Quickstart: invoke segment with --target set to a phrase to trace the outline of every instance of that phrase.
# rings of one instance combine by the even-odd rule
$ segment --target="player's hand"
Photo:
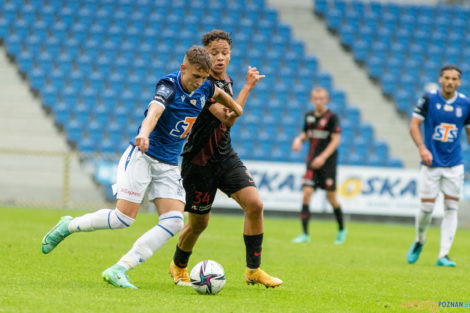
[[[423,145],[419,149],[420,156],[422,160],[427,166],[431,166],[433,159],[432,153]]]
[[[149,147],[149,138],[146,136],[140,134],[135,137],[135,144],[139,149],[142,153],[148,152],[147,151]]]
[[[260,75],[259,71],[254,67],[249,66],[248,69],[248,71],[246,77],[246,81],[245,85],[247,85],[251,90],[257,84],[260,79],[266,77],[265,75]]]
[[[321,168],[324,164],[326,160],[325,158],[320,155],[316,157],[312,160],[311,166],[313,169],[317,169]]]
[[[295,152],[299,152],[302,147],[302,141],[299,137],[295,138],[292,144],[292,150]]]

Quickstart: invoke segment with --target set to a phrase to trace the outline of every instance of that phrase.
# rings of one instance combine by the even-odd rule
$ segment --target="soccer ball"
[[[212,260],[206,260],[200,262],[193,267],[190,273],[190,280],[193,287],[199,294],[216,294],[222,290],[225,284],[225,273],[223,267],[218,263]]]

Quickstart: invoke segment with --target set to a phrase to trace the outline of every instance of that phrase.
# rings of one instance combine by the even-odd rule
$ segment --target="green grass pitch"
[[[311,221],[312,243],[293,245],[290,241],[300,231],[300,223],[297,219],[279,218],[265,218],[265,235],[261,268],[285,281],[281,288],[267,289],[262,286],[248,286],[244,281],[245,255],[242,233],[243,217],[213,214],[208,229],[201,237],[190,260],[190,268],[202,259],[213,259],[224,265],[227,281],[225,287],[219,295],[199,295],[189,287],[174,286],[168,272],[168,266],[171,260],[176,242],[175,237],[150,259],[129,273],[131,281],[140,290],[129,290],[116,288],[102,281],[101,272],[120,258],[140,235],[157,223],[156,215],[140,214],[131,229],[73,234],[48,255],[41,255],[40,244],[43,235],[64,215],[80,215],[84,212],[30,209],[0,208],[0,312],[243,312],[432,312],[428,309],[404,308],[403,303],[414,300],[451,301],[469,302],[470,242],[470,231],[459,229],[450,255],[457,263],[457,268],[439,268],[435,266],[439,244],[439,228],[432,227],[428,232],[428,241],[418,262],[409,266],[404,258],[414,236],[414,228],[410,225],[381,224],[352,222],[347,225],[349,229],[347,243],[339,247],[333,244],[336,228],[335,221]],[[464,309],[441,308],[440,312],[460,312]]]

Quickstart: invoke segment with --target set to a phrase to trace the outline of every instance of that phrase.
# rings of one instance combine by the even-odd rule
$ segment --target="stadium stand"
[[[333,0],[315,0],[315,13],[324,17],[329,29],[337,34],[343,46],[351,51],[356,61],[365,65],[371,79],[378,81],[382,88],[383,93],[392,98],[395,102],[397,111],[408,118],[412,112],[417,100],[430,84],[436,83],[439,70],[444,64],[456,64],[467,74],[470,69],[470,65],[467,60],[470,53],[470,42],[465,34],[469,30],[466,22],[470,16],[470,10],[469,6],[449,5],[427,5],[353,1]],[[469,145],[464,137],[462,141],[465,165],[470,165]],[[470,82],[464,75],[460,88],[465,94],[470,88]]]
[[[304,43],[293,38],[289,25],[279,22],[277,11],[265,4],[264,0],[217,1],[211,3],[211,11],[203,9],[207,5],[201,1],[177,0],[173,1],[127,0],[82,0],[76,1],[2,0],[0,6],[0,36],[10,57],[17,63],[19,71],[29,80],[31,89],[41,97],[44,107],[54,114],[56,123],[64,130],[70,143],[82,152],[121,153],[129,139],[133,137],[142,118],[143,108],[152,97],[154,85],[158,77],[178,69],[183,52],[193,44],[199,44],[202,34],[214,28],[220,28],[232,33],[234,41],[231,64],[228,70],[235,82],[235,95],[244,81],[248,65],[256,66],[268,76],[251,93],[244,117],[234,127],[232,135],[235,148],[243,159],[290,162],[304,162],[305,153],[292,153],[290,147],[292,139],[300,130],[304,112],[313,108],[308,98],[312,86],[325,86],[331,93],[330,108],[339,114],[343,129],[340,163],[351,165],[389,166],[402,167],[401,160],[389,157],[387,143],[375,141],[373,127],[362,124],[360,111],[347,103],[347,95],[341,90],[335,89],[331,74],[320,71],[315,56],[305,54]],[[327,16],[329,23],[338,27],[346,20],[342,11],[331,2],[317,1],[324,6],[316,6]]]

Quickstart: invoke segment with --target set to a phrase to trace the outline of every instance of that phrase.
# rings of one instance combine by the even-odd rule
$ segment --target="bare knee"
[[[263,213],[263,202],[260,200],[262,199],[256,198],[258,199],[253,199],[246,203],[244,207],[243,208],[245,212],[248,217],[258,217],[262,215]]]
[[[188,233],[190,233],[194,235],[199,235],[207,228],[208,224],[208,220],[196,220],[194,221],[190,221],[190,222],[186,224],[185,228],[186,228]]]

